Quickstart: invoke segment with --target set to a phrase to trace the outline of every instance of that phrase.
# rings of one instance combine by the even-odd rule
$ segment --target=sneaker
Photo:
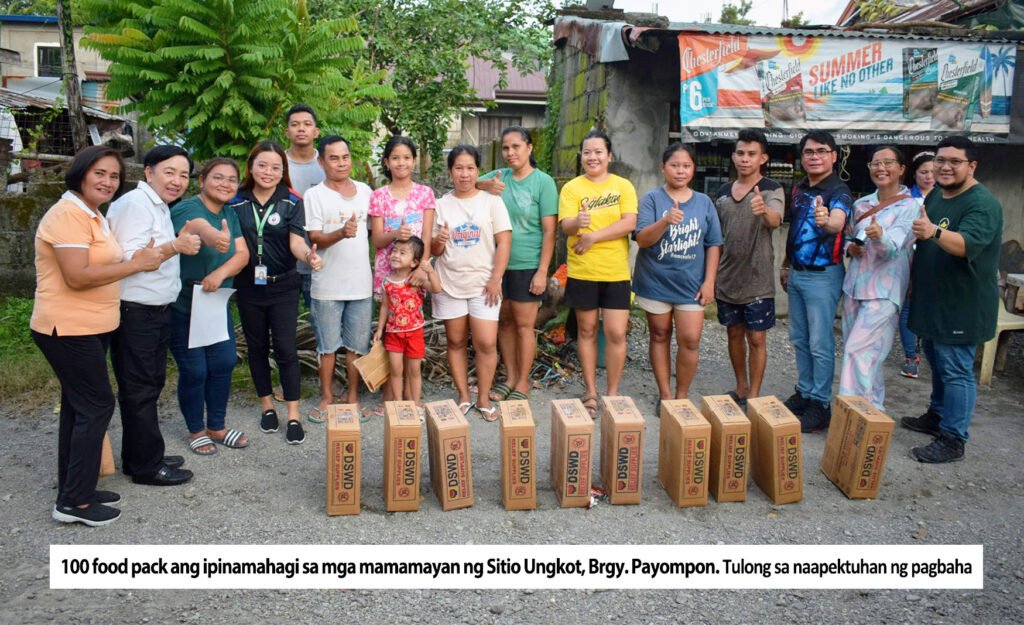
[[[918,417],[903,417],[900,421],[901,426],[910,430],[937,436],[940,432],[939,425],[941,417],[929,408],[927,412]]]
[[[906,359],[899,372],[901,376],[914,379],[919,378],[920,356]]]
[[[304,442],[305,436],[303,428],[301,424],[298,420],[289,420],[287,424],[286,435],[286,443],[294,445],[301,444]]]
[[[173,468],[162,464],[156,472],[148,475],[133,475],[132,481],[137,484],[159,486],[174,486],[186,483],[191,480],[194,474],[189,470],[178,468]]]
[[[784,404],[794,415],[799,417],[808,407],[811,402],[811,400],[802,396],[799,392],[794,392],[788,399],[784,401]]]
[[[279,431],[279,421],[277,413],[274,409],[269,409],[262,413],[260,425],[260,430],[265,433],[273,433]]]
[[[806,433],[814,433],[828,428],[831,420],[831,410],[830,405],[816,401],[809,401],[807,408],[802,414],[798,416],[801,423],[801,432]]]
[[[96,502],[105,505],[111,505],[121,503],[121,496],[117,493],[112,491],[98,490],[95,493],[95,498]]]
[[[97,527],[106,525],[118,519],[121,514],[120,510],[98,503],[94,503],[84,508],[73,506],[55,505],[52,514],[52,519],[65,523],[82,523],[91,527]]]
[[[964,441],[954,436],[940,432],[930,444],[926,446],[911,448],[911,456],[916,460],[923,463],[946,463],[959,461],[963,459],[965,451]]]

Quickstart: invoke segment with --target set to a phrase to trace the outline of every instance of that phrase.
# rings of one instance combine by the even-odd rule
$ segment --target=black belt
[[[131,309],[164,313],[172,304],[158,305],[149,305],[121,300],[121,307],[124,309]]]
[[[791,266],[793,270],[798,271],[823,272],[830,266],[809,266],[792,264]]]
[[[297,272],[294,268],[281,274],[275,275],[267,275],[267,284],[274,284],[285,280],[297,274]]]

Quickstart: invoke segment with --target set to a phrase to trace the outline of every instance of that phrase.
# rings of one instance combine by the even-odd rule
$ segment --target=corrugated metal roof
[[[9,88],[0,88],[0,107],[18,110],[29,108],[49,109],[54,107],[55,101],[47,91],[41,90],[17,90]],[[128,121],[125,117],[112,114],[100,109],[83,104],[83,110],[86,116],[107,120]]]
[[[957,2],[950,0],[940,0],[920,7],[910,9],[895,16],[881,20],[882,22],[895,24],[926,21],[945,21],[945,18],[951,18],[996,4],[997,0],[961,0]]]
[[[952,34],[947,37],[941,37],[899,33],[887,31],[869,30],[847,30],[830,27],[793,29],[789,28],[776,28],[755,25],[751,26],[709,23],[686,23],[674,22],[669,25],[669,31],[702,33],[707,34],[733,34],[763,36],[793,36],[816,37],[859,38],[954,40],[963,39]],[[630,40],[634,42],[639,35],[634,36],[630,31]],[[633,26],[632,31],[640,30]],[[983,31],[977,31],[980,36]],[[652,30],[646,28],[642,31]]]
[[[14,15],[4,14],[0,16],[0,22],[14,22],[29,23],[56,24],[58,20],[56,16],[26,15]]]
[[[513,67],[509,66],[506,79],[508,85],[503,89],[497,89],[500,78],[499,72],[495,66],[488,61],[474,57],[467,73],[468,78],[479,100],[497,100],[505,98],[537,99],[543,102],[546,98],[547,87],[545,74],[541,71],[536,71],[524,74]]]

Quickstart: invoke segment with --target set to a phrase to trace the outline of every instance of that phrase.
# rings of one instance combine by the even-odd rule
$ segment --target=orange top
[[[110,232],[105,218],[93,212],[74,194],[67,192],[43,217],[37,229],[35,241],[36,288],[34,305],[30,325],[32,330],[49,335],[55,331],[60,336],[74,336],[100,334],[115,330],[119,324],[120,281],[88,289],[76,290],[67,286],[56,258],[55,248],[77,248],[88,249],[88,264],[114,264],[122,261],[122,249]]]

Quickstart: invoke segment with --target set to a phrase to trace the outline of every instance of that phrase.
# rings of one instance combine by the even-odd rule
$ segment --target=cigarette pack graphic
[[[936,48],[903,48],[903,113],[904,119],[911,120],[930,116],[934,108],[938,89],[938,56]]]
[[[932,113],[931,130],[956,130],[969,131],[973,115],[978,108],[979,93],[985,64],[980,57],[967,58],[962,54],[958,56],[951,53],[939,60],[938,91],[935,106]]]
[[[802,74],[799,58],[779,59],[774,58],[757,63],[757,73],[760,80],[762,109],[766,128],[801,127],[805,124],[805,113]]]

